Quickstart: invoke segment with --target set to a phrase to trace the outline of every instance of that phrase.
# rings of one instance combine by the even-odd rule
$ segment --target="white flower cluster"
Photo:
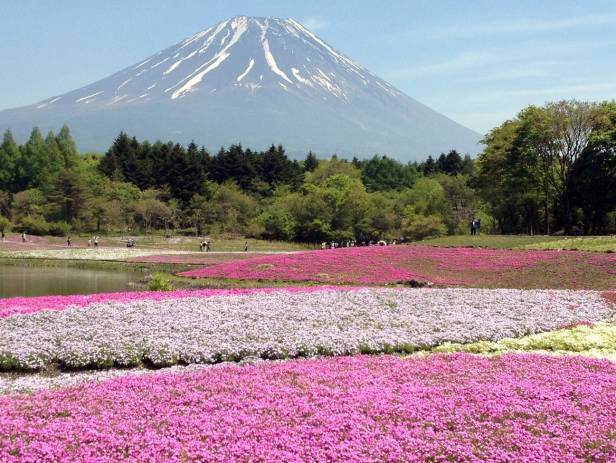
[[[27,250],[19,251],[4,251],[0,253],[0,258],[29,258],[52,259],[81,260],[120,260],[157,255],[170,255],[195,254],[191,252],[165,249],[140,248],[102,247],[96,248],[93,247],[89,248],[74,248],[52,249]]]
[[[159,300],[97,303],[84,308],[71,308],[61,311],[44,311],[26,315],[15,315],[0,320],[0,369],[5,371],[42,369],[49,365],[58,365],[64,368],[104,368],[150,364],[158,367],[176,364],[215,363],[252,357],[275,359],[374,352],[412,352],[450,342],[464,343],[513,337],[550,330],[582,321],[596,321],[610,318],[615,308],[594,291],[487,289],[404,289],[364,288],[355,290],[317,291],[306,293],[280,292]]]

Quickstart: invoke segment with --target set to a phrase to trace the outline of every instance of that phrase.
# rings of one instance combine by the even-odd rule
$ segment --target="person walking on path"
[[[97,249],[99,243],[98,238],[98,236],[95,236],[94,239],[94,245]]]
[[[244,246],[244,252],[248,252],[248,243],[249,242],[245,241]]]
[[[67,236],[66,243],[67,241],[67,247],[71,247],[72,246],[71,241],[71,236],[69,236],[71,235]]]
[[[5,233],[3,229],[1,232],[1,238],[2,242],[5,242]]]
[[[25,230],[21,235],[22,243],[25,243],[27,240]]]

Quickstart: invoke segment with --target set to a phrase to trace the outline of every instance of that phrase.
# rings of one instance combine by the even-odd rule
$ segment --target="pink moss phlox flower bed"
[[[11,316],[22,314],[22,315],[39,312],[45,310],[62,310],[74,307],[86,307],[93,304],[109,302],[126,302],[144,300],[149,300],[153,301],[186,298],[194,298],[225,295],[235,295],[259,293],[268,293],[277,291],[296,292],[308,292],[324,290],[341,290],[350,289],[341,286],[337,287],[323,286],[313,287],[251,288],[221,289],[181,290],[162,292],[143,291],[137,292],[102,293],[85,295],[55,296],[21,297],[0,299],[0,319]]]
[[[438,276],[441,272],[474,273],[472,272],[490,273],[524,269],[556,256],[556,253],[537,251],[522,251],[468,248],[442,248],[419,246],[400,246],[376,247],[341,248],[333,250],[311,251],[285,255],[275,255],[258,257],[237,262],[222,263],[211,267],[183,272],[182,276],[199,278],[210,277],[307,281],[354,282],[366,284],[392,283],[409,280],[428,281],[441,285],[464,284],[466,280],[462,277]],[[431,276],[424,273],[414,265],[417,260],[432,267],[436,274]]]
[[[491,358],[459,354],[410,359],[361,356],[213,368],[195,373],[128,377],[29,395],[0,396],[0,461],[5,462],[172,462],[204,461],[211,462],[428,462],[583,462],[606,463],[616,461],[616,363],[586,358],[512,354]]]

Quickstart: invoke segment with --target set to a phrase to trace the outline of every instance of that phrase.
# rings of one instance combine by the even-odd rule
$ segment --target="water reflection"
[[[136,282],[142,278],[142,274],[136,272],[112,270],[84,269],[69,267],[35,267],[0,264],[0,298],[7,297],[68,294],[86,294],[103,292],[126,291],[132,289],[130,282]]]

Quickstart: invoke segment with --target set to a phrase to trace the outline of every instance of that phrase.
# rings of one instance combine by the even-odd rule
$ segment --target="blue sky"
[[[599,100],[616,98],[616,1],[516,0],[504,1],[322,0],[305,1],[253,0],[238,1],[176,0],[108,0],[104,1],[72,0],[41,1],[33,0],[1,0],[0,7],[1,27],[0,34],[0,109],[25,105],[83,86],[137,62],[195,32],[234,15],[292,17],[302,22],[330,44],[413,97],[465,125],[482,133],[510,117],[526,105],[565,98]]]

